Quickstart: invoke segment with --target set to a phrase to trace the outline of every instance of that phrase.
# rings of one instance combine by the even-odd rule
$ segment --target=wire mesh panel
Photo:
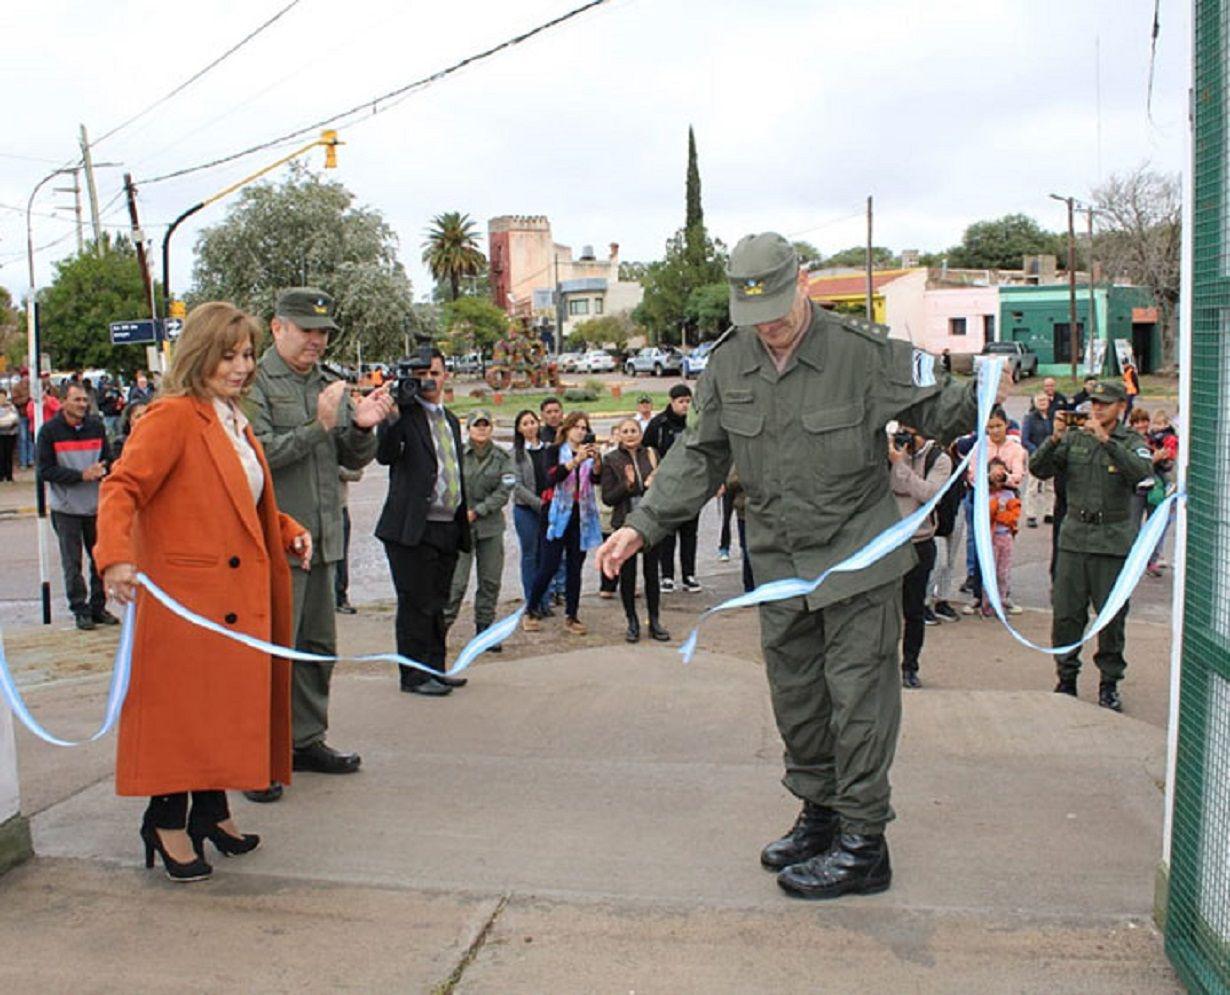
[[[1189,441],[1187,569],[1169,895],[1166,926],[1166,950],[1184,982],[1193,992],[1230,992],[1230,403],[1230,244],[1230,75],[1227,71],[1227,43],[1230,38],[1230,0],[1195,0],[1194,144],[1192,225],[1193,263],[1188,285],[1192,296],[1191,410],[1187,412]]]

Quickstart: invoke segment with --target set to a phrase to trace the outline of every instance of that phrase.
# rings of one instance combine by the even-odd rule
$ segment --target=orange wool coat
[[[284,550],[305,529],[277,509],[264,452],[249,428],[246,433],[265,471],[266,486],[255,504],[241,463],[210,401],[174,396],[156,401],[135,427],[121,457],[101,486],[95,559],[100,573],[113,564],[131,562],[182,604],[222,626],[289,646],[292,609],[290,573]],[[290,662],[257,652],[179,619],[140,588],[130,689],[121,715],[116,772],[116,794],[146,796],[193,790],[264,788],[273,780],[289,783],[291,772]]]

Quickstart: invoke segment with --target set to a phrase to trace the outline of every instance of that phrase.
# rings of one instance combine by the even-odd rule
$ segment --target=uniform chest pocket
[[[865,406],[860,402],[812,409],[801,414],[801,422],[805,432],[805,443],[811,456],[823,461],[823,469],[828,472],[841,472],[845,470],[861,470],[874,459],[865,428]]]
[[[734,465],[749,496],[754,498],[761,493],[764,484],[764,438],[765,416],[753,410],[743,410],[724,406],[719,419],[720,425],[727,433]]]
[[[270,421],[275,428],[284,429],[296,428],[306,423],[307,419],[302,403],[294,398],[270,398]]]

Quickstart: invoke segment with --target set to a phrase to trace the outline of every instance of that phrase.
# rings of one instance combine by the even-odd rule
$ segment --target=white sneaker
[[[969,615],[976,615],[981,611],[981,607],[980,603],[971,603],[961,607],[962,614]]]
[[[730,562],[730,553],[724,550],[720,550],[718,554],[717,558],[719,562]]]
[[[702,586],[697,581],[694,577],[686,577],[683,582],[683,590],[689,593],[697,593],[703,590]]]
[[[669,578],[663,577],[660,582],[660,590],[663,592],[675,592],[675,583],[673,578]]]
[[[1021,615],[1023,613],[1023,609],[1017,604],[1009,602],[1005,602],[1004,607],[1007,614],[1015,616]]]

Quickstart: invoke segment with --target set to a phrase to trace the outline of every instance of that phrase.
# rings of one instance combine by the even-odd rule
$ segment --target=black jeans
[[[618,574],[615,578],[608,578],[604,572],[600,572],[600,591],[605,592],[614,592],[619,589],[619,584],[620,578]],[[602,536],[604,543],[610,536],[611,532],[604,532]]]
[[[445,668],[447,626],[443,618],[458,555],[461,533],[458,523],[428,521],[419,544],[410,546],[385,541],[384,545],[398,599],[395,628],[398,653],[441,671]],[[423,671],[401,666],[401,684],[405,687],[418,685],[430,679]]]
[[[679,539],[680,565],[682,572],[682,579],[694,578],[696,574],[696,559],[699,516],[679,526],[677,533]],[[674,579],[674,557],[676,545],[676,534],[672,533],[659,543],[661,571],[662,578]]]
[[[335,600],[338,607],[347,603],[349,574],[348,565],[348,555],[351,531],[351,521],[347,505],[342,507],[343,537],[343,556],[335,565]]]
[[[658,547],[652,547],[642,551],[639,556],[643,563],[643,571],[648,618],[655,621],[659,618],[660,593]],[[625,562],[621,568],[618,579],[620,594],[627,618],[631,621],[638,619],[635,607],[636,569],[638,556],[634,555]]]
[[[744,517],[738,517],[737,524],[742,560],[742,580],[744,591],[748,592],[754,589],[755,585],[752,567],[746,541],[746,522]]]
[[[75,515],[51,511],[52,526],[57,535],[65,589],[71,612],[76,616],[101,614],[105,610],[106,597],[102,581],[95,567],[92,550],[97,540],[96,517]],[[82,575],[82,552],[84,546],[89,562],[90,576],[88,603],[86,583]]]
[[[152,796],[146,811],[146,817],[156,829],[173,830],[184,829],[188,823],[188,812],[189,796],[188,791],[160,796]],[[230,817],[226,793],[220,790],[192,791],[193,821],[209,827]]]
[[[913,543],[919,561],[902,579],[902,605],[904,620],[904,628],[902,652],[902,670],[916,672],[919,668],[919,657],[923,646],[925,627],[924,616],[929,578],[936,560],[936,548],[933,539]]]
[[[579,605],[582,566],[586,555],[580,546],[579,509],[574,505],[564,536],[551,540],[546,539],[547,520],[545,514],[540,529],[540,547],[538,572],[528,604],[533,606],[540,605],[563,559],[565,566],[565,609],[568,618],[576,619]]]

